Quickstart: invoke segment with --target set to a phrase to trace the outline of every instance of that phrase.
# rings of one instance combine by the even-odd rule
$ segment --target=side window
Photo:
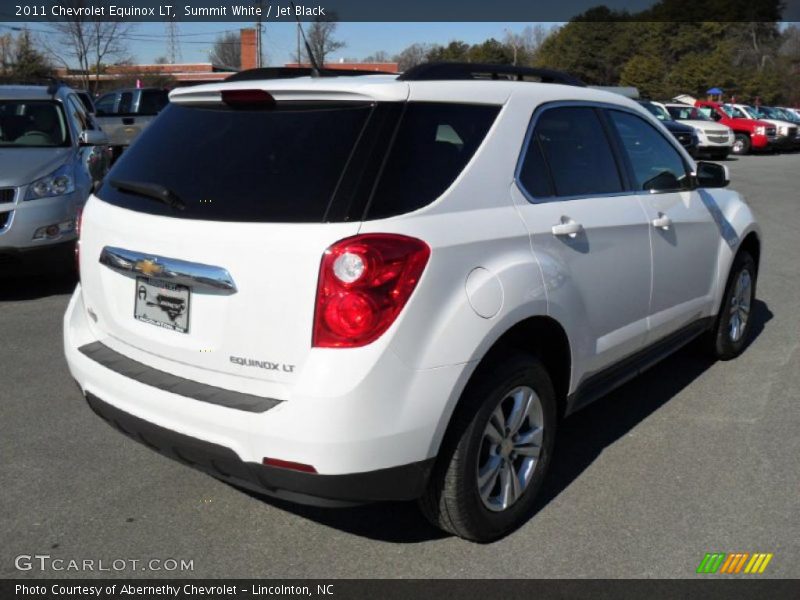
[[[686,166],[678,150],[654,127],[643,119],[630,113],[610,109],[608,113],[618,132],[633,169],[634,185],[638,190],[659,191],[675,191],[689,189],[690,183]]]
[[[519,172],[519,181],[528,193],[537,198],[574,196],[617,193],[623,191],[623,183],[604,128],[594,108],[574,106],[548,109],[538,118]]]
[[[115,113],[115,107],[116,93],[111,93],[102,96],[95,104],[96,110],[97,115],[111,115]]]
[[[117,112],[119,114],[125,115],[126,114],[130,114],[132,111],[133,92],[123,92],[120,96],[119,106]]]
[[[385,218],[413,211],[430,204],[449,188],[467,165],[485,138],[499,111],[497,106],[445,103],[419,103],[411,102],[406,107],[387,158],[368,210],[367,219]]]
[[[69,117],[72,122],[77,133],[79,134],[83,131],[93,129],[92,123],[85,112],[82,104],[75,95],[70,95],[67,99],[67,108]]]
[[[142,90],[138,111],[138,113],[142,115],[154,115],[160,112],[165,107],[168,102],[168,94],[166,91],[158,90]]]

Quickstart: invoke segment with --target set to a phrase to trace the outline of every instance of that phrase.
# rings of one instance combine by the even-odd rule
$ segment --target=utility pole
[[[256,28],[256,67],[260,69],[263,65],[262,42],[262,22],[263,0],[253,0],[259,9],[257,17]]]
[[[297,59],[298,67],[302,66],[301,43],[301,28],[300,23],[297,23],[296,35],[297,39]]]
[[[182,59],[181,54],[180,44],[178,36],[178,24],[171,20],[167,25],[168,55],[168,59],[169,63],[174,64]]]

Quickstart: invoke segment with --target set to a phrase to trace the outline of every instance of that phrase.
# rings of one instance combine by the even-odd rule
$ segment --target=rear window
[[[137,211],[180,218],[243,222],[322,222],[385,218],[420,208],[435,200],[450,186],[474,154],[499,111],[499,107],[424,103],[388,103],[368,104],[350,103],[299,105],[282,103],[274,110],[242,110],[190,107],[170,103],[156,120],[123,155],[106,178],[97,195],[106,202]],[[116,185],[112,182],[136,182],[165,188],[186,206],[180,211],[149,197],[130,192],[130,186]]]
[[[341,107],[327,109],[248,111],[196,108],[170,104],[157,119],[123,155],[108,175],[98,195],[103,200],[137,211],[193,219],[250,222],[318,222],[322,220],[343,169],[370,112],[367,106]],[[149,198],[121,191],[112,185],[113,181],[131,181],[163,186],[184,202],[187,208],[180,212]]]

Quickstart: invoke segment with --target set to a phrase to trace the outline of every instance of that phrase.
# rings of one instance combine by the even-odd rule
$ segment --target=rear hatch
[[[394,82],[371,86],[365,84],[308,81],[296,90],[297,82],[269,82],[269,91],[234,86],[198,87],[172,96],[170,104],[122,157],[87,204],[82,219],[80,250],[81,279],[85,306],[92,312],[95,334],[118,351],[164,370],[163,358],[183,366],[174,370],[191,376],[194,368],[281,384],[290,383],[301,370],[311,348],[318,277],[323,254],[335,242],[357,234],[362,220],[392,217],[421,208],[440,197],[472,158],[500,110],[497,105],[407,102],[408,85]]]
[[[290,381],[310,350],[317,277],[322,254],[334,242],[357,233],[359,222],[326,216],[348,161],[370,115],[370,103],[358,102],[275,110],[170,105],[109,173],[97,195],[88,202],[82,218],[80,253],[82,287],[85,303],[98,317],[93,327],[116,348],[123,344],[156,357],[224,373],[281,382]],[[168,191],[169,202],[151,191]]]

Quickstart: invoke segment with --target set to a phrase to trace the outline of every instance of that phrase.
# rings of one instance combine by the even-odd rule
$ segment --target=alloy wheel
[[[752,283],[752,278],[748,269],[743,269],[738,276],[733,292],[730,305],[729,336],[732,342],[738,342],[744,334],[748,321],[751,307]]]
[[[479,450],[477,465],[477,483],[479,495],[484,506],[494,512],[506,510],[521,497],[529,485],[540,456],[543,441],[544,425],[543,409],[540,398],[530,386],[520,386],[511,390],[505,395],[491,415],[485,427]]]

